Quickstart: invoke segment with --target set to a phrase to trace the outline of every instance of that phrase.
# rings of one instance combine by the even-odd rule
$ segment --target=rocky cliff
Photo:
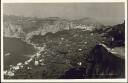
[[[91,21],[88,17],[88,19],[70,20],[62,19],[58,17],[41,18],[37,18],[31,17],[33,18],[27,17],[22,17],[14,16],[10,16],[4,15],[4,36],[7,37],[16,37],[20,38],[21,37],[28,40],[30,38],[34,35],[38,35],[39,34],[44,35],[49,32],[55,33],[56,32],[64,30],[75,29],[93,30],[98,27],[102,25],[95,22],[91,22]]]

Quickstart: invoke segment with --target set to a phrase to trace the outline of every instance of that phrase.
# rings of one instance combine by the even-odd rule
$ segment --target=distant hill
[[[102,25],[93,19],[87,18],[80,19],[76,20],[70,20],[64,19],[57,17],[40,18],[30,17],[23,17],[10,15],[8,16],[9,15],[4,15],[4,36],[11,37],[27,37],[25,36],[29,37],[36,34],[40,34],[41,33],[43,35],[47,33],[47,32],[51,32],[54,33],[58,31],[65,30],[73,29],[77,27],[77,28],[81,28],[83,29],[85,27],[90,27],[90,31],[92,27],[94,28],[98,28],[102,26]]]
[[[96,20],[92,18],[87,17],[85,18],[78,19],[76,20],[72,20],[74,23],[79,24],[92,25],[96,26],[97,24],[97,26],[100,25],[98,26],[102,25],[104,24],[102,24]]]
[[[101,33],[103,37],[106,37],[107,41],[107,43],[106,44],[110,47],[115,47],[124,46],[125,44],[125,21],[124,23],[115,25],[113,26],[111,26],[107,28],[101,30]]]

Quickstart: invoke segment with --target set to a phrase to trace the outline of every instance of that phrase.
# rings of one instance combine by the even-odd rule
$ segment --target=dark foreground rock
[[[82,67],[72,68],[65,72],[66,73],[59,78],[63,79],[80,79],[89,78],[87,79],[94,78],[124,78],[125,76],[125,60],[118,57],[114,55],[109,52],[101,45],[96,45],[90,52],[88,56],[86,58],[85,63],[84,61],[85,67]]]

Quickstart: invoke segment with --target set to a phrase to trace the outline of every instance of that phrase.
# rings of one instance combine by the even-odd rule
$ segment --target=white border
[[[1,82],[127,82],[127,0],[2,0],[1,3]],[[37,79],[24,79],[22,80],[18,79],[14,80],[10,79],[12,80],[7,80],[3,79],[3,3],[73,3],[71,2],[75,3],[86,2],[86,3],[101,2],[101,3],[106,2],[108,3],[111,2],[109,3],[114,2],[125,2],[125,37],[126,41],[125,42],[125,70],[126,74],[125,79],[70,79],[66,80],[58,79],[54,80],[52,79],[48,79],[44,80],[43,78],[43,80],[39,79],[41,80]]]
[[[1,82],[3,78],[3,3],[1,1]]]
[[[34,3],[42,3],[40,2],[45,3],[52,3],[50,2],[55,3],[69,2],[77,2],[75,3],[80,2],[124,2],[128,0],[1,0],[5,3],[31,3],[29,2]]]

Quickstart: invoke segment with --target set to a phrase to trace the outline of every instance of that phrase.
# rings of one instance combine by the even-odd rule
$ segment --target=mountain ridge
[[[43,35],[47,33],[47,32],[51,32],[53,33],[63,30],[67,30],[77,28],[85,29],[84,28],[88,27],[88,30],[91,30],[96,28],[103,25],[99,24],[101,25],[98,24],[100,26],[95,26],[96,24],[93,24],[89,22],[91,24],[87,24],[87,22],[86,22],[83,25],[81,21],[81,24],[77,23],[79,21],[78,19],[76,20],[69,20],[57,17],[40,18],[28,17],[24,17],[12,16],[14,15],[10,16],[4,15],[4,36],[7,37],[20,37],[22,34],[22,37],[25,37],[25,36],[28,37],[28,35],[31,36],[31,35],[35,35],[41,33]],[[89,20],[90,22],[90,18],[84,18],[79,20],[85,21],[83,20],[85,19],[86,21]],[[23,38],[25,39],[27,38],[25,38]]]

